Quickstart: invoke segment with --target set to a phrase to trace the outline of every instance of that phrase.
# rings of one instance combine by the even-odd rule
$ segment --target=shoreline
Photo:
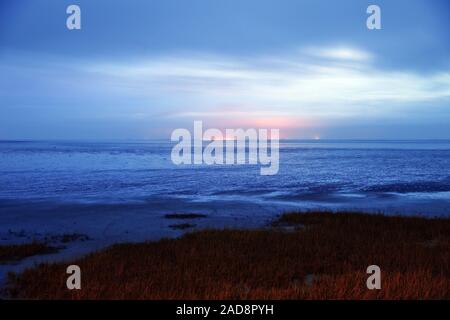
[[[88,272],[108,272],[97,263],[110,265],[127,263],[138,264],[150,274],[164,272],[159,269],[154,269],[150,260],[140,261],[143,257],[155,255],[161,257],[168,255],[168,260],[161,258],[162,265],[176,274],[182,266],[170,259],[179,255],[184,256],[190,252],[184,259],[194,259],[184,267],[189,269],[204,268],[203,262],[212,263],[227,275],[230,270],[219,262],[231,259],[229,263],[233,264],[234,259],[243,259],[257,270],[259,265],[269,263],[275,268],[284,269],[280,276],[285,277],[284,273],[290,274],[294,271],[284,268],[284,262],[273,262],[271,256],[264,256],[267,249],[279,259],[301,265],[303,277],[310,278],[307,266],[315,261],[315,273],[322,272],[324,267],[335,264],[336,270],[350,268],[357,268],[357,278],[364,276],[360,265],[373,260],[381,261],[397,275],[389,281],[396,281],[403,276],[398,274],[399,270],[407,270],[407,277],[411,277],[422,286],[426,286],[426,280],[437,285],[435,293],[441,295],[442,281],[450,285],[450,267],[446,258],[450,258],[450,218],[425,218],[341,212],[336,213],[314,212],[285,214],[259,227],[206,228],[189,232],[180,232],[180,236],[174,238],[140,242],[114,244],[81,256],[69,258],[63,262],[36,266],[12,278],[20,282],[22,277],[31,277],[35,279],[44,279],[48,268],[61,270],[68,263],[84,264],[88,261],[96,261],[97,268]],[[70,293],[57,289],[50,278],[35,286],[34,293],[29,297],[39,298],[38,287],[53,286],[58,293],[55,297],[64,299],[93,298],[128,298],[109,291],[89,291],[88,295],[81,293]],[[274,296],[264,289],[255,289],[253,298],[276,297],[280,295],[284,298],[303,297],[305,288],[291,288],[287,279],[286,287]],[[341,275],[348,281],[351,277],[340,272],[335,275],[332,267],[317,279],[328,278],[326,286],[330,286],[330,280]],[[210,295],[204,290],[207,299],[224,298],[234,298],[226,293],[212,290]],[[202,296],[189,295],[190,289],[186,287],[183,294],[174,298],[202,298]],[[177,216],[166,220],[206,220],[208,217],[192,217],[181,218]],[[261,258],[259,262],[251,259],[247,261],[246,255],[255,255]],[[396,258],[387,251],[394,250],[402,262],[398,265]],[[354,261],[351,265],[343,264],[340,256]],[[159,290],[160,298],[170,298],[170,294]],[[115,276],[127,277],[126,267]],[[228,290],[242,293],[240,288],[233,285]],[[136,250],[141,253],[128,258],[125,257]],[[325,293],[318,286],[318,299]],[[250,273],[238,279],[253,279]],[[107,262],[109,253],[116,258],[112,261]],[[436,278],[436,272],[443,274],[444,278]],[[261,251],[261,241],[265,242],[265,250]],[[120,291],[120,281],[113,286]],[[110,287],[110,282],[96,285]],[[357,298],[364,298],[366,293],[362,292]],[[265,241],[272,238],[280,243]],[[150,295],[137,298],[150,298],[155,296]],[[318,256],[325,260],[318,263]],[[422,267],[415,258],[422,260]],[[414,297],[415,292],[407,292]],[[247,251],[253,245],[255,249]],[[299,256],[297,250],[304,253]],[[264,272],[260,277],[267,277]],[[22,288],[26,293],[29,288]],[[229,244],[222,248],[224,242]],[[389,295],[383,298],[394,298]],[[212,279],[202,279],[207,282]],[[172,251],[174,257],[167,250]],[[232,282],[236,280],[231,276]]]
[[[353,207],[345,207],[349,204],[340,202],[319,204],[302,201],[297,205],[287,205],[283,203],[246,201],[228,200],[202,202],[176,198],[152,198],[142,202],[110,204],[85,203],[81,204],[50,202],[45,201],[16,203],[3,200],[0,204],[3,212],[0,216],[0,245],[8,245],[39,241],[46,237],[50,238],[70,234],[85,235],[89,240],[50,244],[63,247],[55,253],[39,256],[34,256],[12,264],[0,264],[0,286],[5,281],[8,271],[19,272],[38,263],[65,261],[94,252],[115,244],[133,242],[156,241],[162,238],[176,238],[190,231],[204,229],[237,228],[261,228],[284,212],[295,211],[362,211],[368,213],[400,214],[395,208],[402,208],[400,213],[413,212],[412,216],[421,216],[428,217],[440,215],[426,215],[419,212],[441,212],[444,217],[450,216],[448,203],[445,199],[440,202],[435,199],[408,202],[404,197],[401,202],[397,196],[382,198],[385,206],[370,210],[370,198],[352,199]],[[184,219],[177,221],[166,219],[165,215],[175,213],[191,213],[202,214],[207,217],[199,219]]]

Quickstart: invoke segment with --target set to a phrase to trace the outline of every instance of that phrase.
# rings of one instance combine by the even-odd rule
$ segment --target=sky
[[[170,139],[171,131],[177,128],[192,128],[194,120],[202,120],[205,128],[278,128],[282,138],[321,139],[450,139],[450,2],[445,0],[407,0],[386,1],[344,0],[340,1],[308,0],[126,0],[57,0],[0,0],[0,140],[33,139]],[[66,9],[71,3],[81,7],[81,30],[68,30],[66,26]],[[369,30],[366,26],[367,8],[371,3],[381,7],[381,30]]]

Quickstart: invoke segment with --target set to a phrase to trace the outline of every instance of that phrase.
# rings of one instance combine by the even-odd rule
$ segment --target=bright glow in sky
[[[126,1],[77,1],[82,9],[82,31],[65,30],[65,2],[39,1],[18,1],[0,7],[0,139],[114,139],[169,138],[172,129],[180,127],[190,128],[194,120],[202,120],[206,127],[228,128],[251,127],[280,128],[283,138],[386,138],[390,139],[421,138],[450,138],[450,96],[449,7],[446,1],[378,1],[382,11],[383,30],[369,31],[365,26],[365,1],[347,1],[339,6],[328,1],[249,1],[244,4],[237,1],[214,1],[196,0],[187,4],[180,1],[136,1],[126,6]],[[416,25],[411,20],[411,15],[422,15]]]

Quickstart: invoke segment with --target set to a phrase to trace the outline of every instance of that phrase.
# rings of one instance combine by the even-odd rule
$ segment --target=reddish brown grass
[[[195,232],[176,239],[137,244],[120,244],[90,255],[72,263],[80,265],[82,272],[82,290],[66,290],[66,264],[44,264],[11,278],[10,294],[14,297],[41,299],[450,299],[450,219],[431,219],[347,213],[284,214],[271,228],[263,230],[212,230]],[[366,286],[366,267],[373,264],[380,266],[382,271],[382,290],[368,290]]]
[[[0,245],[0,264],[17,261],[27,257],[35,255],[48,253],[55,252],[56,249],[48,246],[47,244],[39,242],[33,242],[28,244],[8,245]]]

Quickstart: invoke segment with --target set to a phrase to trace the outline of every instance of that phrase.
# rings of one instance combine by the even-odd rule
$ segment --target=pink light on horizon
[[[236,129],[240,128],[245,130],[250,128],[261,129],[279,129],[280,139],[292,138],[291,137],[290,133],[313,126],[312,121],[297,117],[281,116],[266,116],[262,117],[245,117],[233,119],[230,118],[207,122],[207,127],[215,127],[224,132],[226,128],[232,129]]]

